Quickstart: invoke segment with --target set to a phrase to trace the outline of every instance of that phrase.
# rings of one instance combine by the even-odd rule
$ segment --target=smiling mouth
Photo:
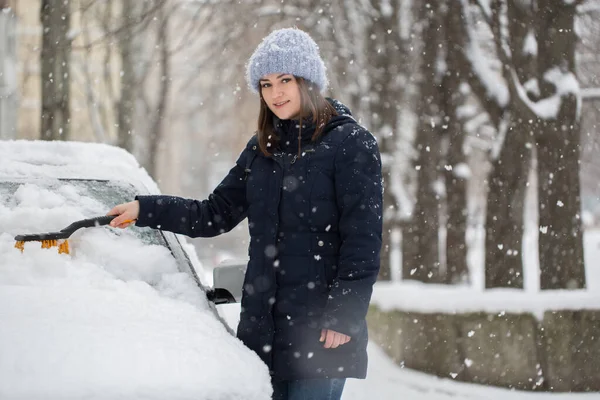
[[[279,107],[280,107],[288,103],[290,101],[283,101],[285,102],[275,103],[274,102],[274,106]]]

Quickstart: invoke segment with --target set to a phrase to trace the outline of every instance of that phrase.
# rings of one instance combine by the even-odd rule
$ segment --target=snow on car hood
[[[141,228],[120,230],[107,227],[80,229],[70,239],[71,255],[59,254],[56,248],[41,250],[39,242],[26,243],[23,253],[14,248],[14,235],[61,230],[75,220],[106,213],[107,204],[85,195],[79,185],[48,179],[49,185],[22,182],[0,196],[0,378],[0,398],[23,399],[270,399],[271,391],[268,370],[258,357],[229,333],[213,312],[205,296],[191,276],[180,272],[169,250],[140,233]],[[40,159],[49,155],[40,150]]]

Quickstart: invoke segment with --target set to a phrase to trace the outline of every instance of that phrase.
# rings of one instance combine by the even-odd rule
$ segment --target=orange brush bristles
[[[41,240],[41,248],[47,248],[58,247],[59,254],[69,254],[70,252],[69,244],[67,240],[60,243],[56,240]],[[21,241],[17,241],[14,247],[18,249],[22,252],[24,251],[24,246],[25,242]]]
[[[68,254],[70,253],[69,244],[67,240],[65,240],[65,241],[59,244],[59,251],[58,249],[59,254]]]
[[[59,244],[57,244],[57,240],[42,240],[42,244],[41,247],[44,248],[48,248],[55,247]]]

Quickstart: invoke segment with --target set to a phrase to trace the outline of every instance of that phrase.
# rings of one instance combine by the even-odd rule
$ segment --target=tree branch
[[[74,45],[72,48],[74,50],[86,50],[102,43],[108,38],[120,35],[123,31],[144,23],[145,23],[144,29],[146,27],[148,22],[152,20],[149,18],[152,14],[161,9],[168,0],[159,0],[156,5],[144,13],[140,15],[139,21],[135,21],[129,24],[125,24],[112,31],[105,29],[107,30],[106,34],[84,46],[79,47]]]
[[[481,0],[470,0],[471,4],[475,4],[481,11],[482,16],[487,24],[490,28],[491,29],[493,24],[491,12],[491,10],[484,5]]]
[[[499,94],[494,95],[484,76],[485,73],[480,66],[476,65],[475,57],[472,53],[477,46],[476,39],[473,30],[473,24],[469,12],[469,5],[465,0],[461,0],[461,9],[463,16],[463,25],[462,29],[466,44],[463,48],[460,55],[463,63],[470,66],[472,73],[466,74],[467,82],[473,91],[480,100],[480,102],[490,117],[496,127],[498,127],[507,102],[501,98]]]
[[[581,89],[581,96],[582,100],[600,100],[600,87],[595,87],[597,88],[585,88]]]

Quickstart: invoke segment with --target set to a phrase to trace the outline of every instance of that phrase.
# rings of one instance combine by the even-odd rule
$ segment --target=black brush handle
[[[53,232],[51,233],[30,234],[22,235],[18,235],[14,237],[15,241],[22,242],[34,241],[53,240],[66,239],[69,235],[65,233],[61,232]]]
[[[116,216],[102,216],[88,219],[80,220],[73,223],[67,227],[61,230],[61,232],[71,234],[77,230],[81,228],[95,227],[98,226],[108,225]]]
[[[36,234],[20,235],[15,237],[15,241],[33,241],[52,240],[67,239],[72,233],[81,228],[100,226],[109,224],[117,216],[102,216],[88,219],[80,220],[73,223],[59,232],[53,232]]]

